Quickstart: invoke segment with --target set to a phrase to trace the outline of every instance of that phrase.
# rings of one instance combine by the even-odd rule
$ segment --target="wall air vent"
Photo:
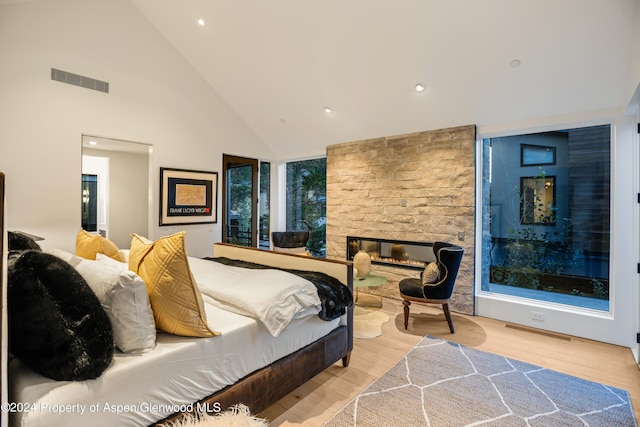
[[[109,93],[109,83],[88,77],[52,68],[51,71],[51,79],[57,81],[82,87],[106,93]]]

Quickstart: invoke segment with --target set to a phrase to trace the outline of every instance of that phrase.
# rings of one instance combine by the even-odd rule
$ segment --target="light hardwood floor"
[[[456,334],[450,333],[442,311],[432,306],[412,304],[408,331],[404,331],[401,301],[385,298],[382,310],[391,318],[383,327],[382,335],[373,339],[355,339],[350,366],[344,369],[339,362],[318,375],[258,415],[269,420],[271,426],[320,426],[354,398],[366,387],[392,367],[425,335],[435,336],[478,349],[494,353],[593,381],[624,389],[630,393],[637,421],[640,420],[640,371],[634,360],[630,349],[594,341],[524,328],[491,319],[452,313]]]

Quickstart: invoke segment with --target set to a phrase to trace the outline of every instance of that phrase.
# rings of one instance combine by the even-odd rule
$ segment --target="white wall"
[[[212,243],[221,239],[221,223],[215,224],[211,232],[209,226],[161,227],[157,226],[159,174],[160,167],[221,171],[222,153],[269,159],[275,156],[266,146],[127,0],[41,0],[0,5],[0,122],[0,169],[7,174],[8,227],[47,237],[43,245],[73,249],[75,236],[80,226],[81,134],[88,134],[147,143],[154,146],[152,170],[154,234],[153,238],[179,230],[187,230],[187,251],[194,256],[210,255]],[[111,91],[107,94],[50,80],[51,67],[109,82]]]
[[[635,5],[635,17],[634,21],[636,24],[634,28],[633,41],[632,45],[634,48],[631,53],[632,57],[632,63],[631,76],[629,90],[629,94],[630,96],[635,93],[635,98],[629,103],[633,108],[637,108],[640,101],[640,26],[640,0],[636,0]]]

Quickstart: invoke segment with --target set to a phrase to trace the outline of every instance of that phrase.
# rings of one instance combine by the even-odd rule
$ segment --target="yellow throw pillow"
[[[184,244],[184,231],[160,238],[152,242],[133,233],[129,257],[129,269],[139,275],[146,284],[157,329],[176,335],[196,337],[207,337],[219,335],[219,332],[212,331],[207,323],[202,297],[190,270]]]
[[[118,261],[123,261],[119,253],[119,248],[110,240],[98,234],[92,234],[82,229],[80,229],[77,235],[76,242],[76,255],[86,259],[95,260],[96,258],[96,254],[100,253]]]

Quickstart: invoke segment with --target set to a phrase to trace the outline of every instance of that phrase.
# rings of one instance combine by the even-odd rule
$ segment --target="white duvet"
[[[277,337],[292,319],[319,314],[321,307],[321,302],[318,296],[316,287],[310,281],[287,272],[273,269],[248,269],[229,266],[211,261],[189,257],[189,265],[203,295],[210,297],[210,301],[218,307],[259,320],[268,330],[272,336]]]

